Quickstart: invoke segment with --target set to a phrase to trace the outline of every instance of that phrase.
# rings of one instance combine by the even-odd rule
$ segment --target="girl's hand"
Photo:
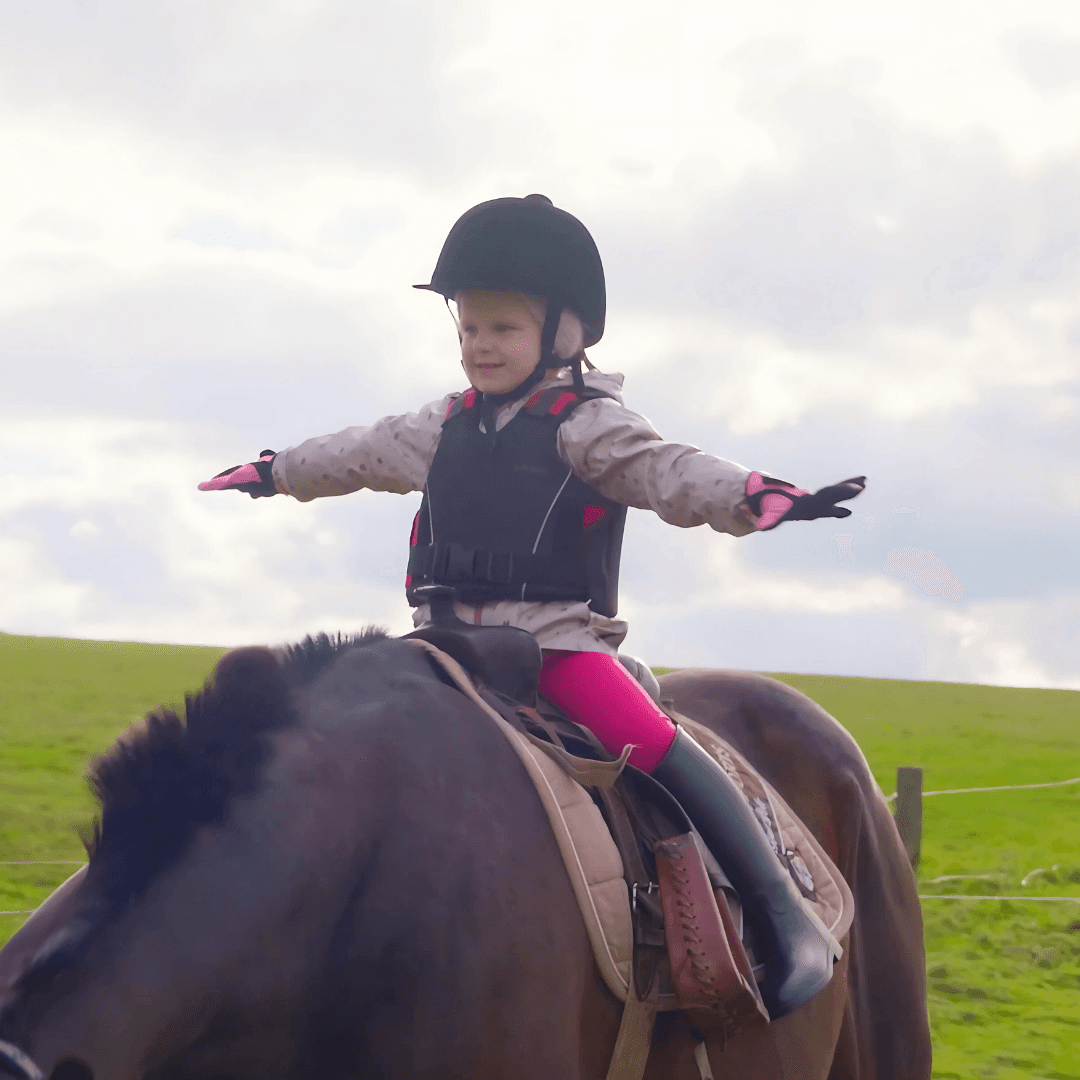
[[[213,478],[198,485],[198,489],[202,491],[233,489],[249,494],[252,498],[269,497],[277,494],[272,475],[272,464],[276,453],[271,450],[262,450],[258,461],[243,465],[231,467],[218,474]]]
[[[854,477],[811,493],[783,481],[754,472],[747,479],[744,502],[757,519],[757,529],[764,532],[773,529],[783,521],[816,519],[826,517],[844,518],[852,514],[849,509],[834,504],[849,500],[860,494],[865,488],[865,476]]]

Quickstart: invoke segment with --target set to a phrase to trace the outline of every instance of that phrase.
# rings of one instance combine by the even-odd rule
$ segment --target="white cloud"
[[[1077,673],[1074,659],[1080,644],[1080,596],[1067,594],[1051,602],[993,602],[974,605],[963,611],[936,610],[926,619],[927,659],[925,678],[996,685],[1053,687],[1080,690],[1080,677]]]
[[[69,535],[76,539],[87,540],[92,540],[96,539],[101,535],[102,531],[101,527],[94,521],[84,518],[80,518],[71,527],[69,531]]]
[[[197,156],[213,160],[221,171],[267,165],[289,155],[287,147],[303,155],[362,158],[384,171],[423,171],[445,178],[455,172],[452,128],[442,117],[453,106],[452,88],[443,77],[444,61],[467,29],[475,34],[484,24],[483,6],[458,0],[453,17],[431,0],[405,0],[378,8],[339,1],[306,5],[243,0],[225,5],[200,0],[180,6],[167,0],[113,0],[93,6],[46,0],[28,6],[8,1],[2,5],[6,44],[0,74],[0,91],[14,107],[37,114],[68,113],[108,115],[127,128],[189,143]]]
[[[906,546],[892,549],[885,558],[882,569],[886,574],[913,581],[927,595],[944,597],[949,600],[962,600],[964,595],[963,586],[955,575],[935,553],[925,549]]]
[[[659,309],[637,310],[622,304],[613,314],[603,347],[619,358],[621,371],[648,381],[650,396],[660,395],[668,404],[682,398],[681,409],[725,424],[735,435],[766,433],[794,425],[825,410],[850,408],[893,424],[968,411],[993,393],[1031,387],[1055,391],[1045,398],[1045,408],[1054,416],[1066,420],[1078,408],[1067,389],[1080,379],[1080,355],[1069,339],[1071,324],[1058,307],[1052,312],[1009,314],[987,305],[976,308],[961,327],[897,325],[881,319],[836,342],[801,344],[776,331],[725,316]],[[1072,318],[1080,318],[1079,304]]]
[[[708,528],[676,529],[645,513],[633,513],[627,525],[627,554],[621,586],[620,615],[630,623],[629,649],[656,664],[719,663],[722,657],[711,650],[701,628],[705,626],[723,637],[752,621],[755,625],[775,627],[769,646],[760,650],[755,665],[770,670],[789,670],[780,658],[791,649],[792,620],[903,617],[913,604],[906,588],[880,574],[874,567],[862,567],[853,572],[834,559],[809,568],[779,570],[754,562],[758,549],[776,546],[780,531],[736,539],[714,533]]]
[[[1080,35],[1062,34],[1059,28],[1042,25],[1027,24],[1012,30],[1003,36],[1002,47],[1014,60],[1023,77],[1040,93],[1055,96],[1080,90]]]
[[[226,644],[296,638],[319,629],[355,630],[371,622],[390,624],[401,632],[409,626],[401,596],[405,556],[404,540],[393,582],[385,555],[369,576],[358,571],[367,559],[334,516],[335,506],[304,508],[284,499],[253,501],[230,494],[211,496],[195,491],[194,480],[217,471],[217,459],[181,426],[68,418],[63,422],[6,422],[0,435],[0,455],[8,464],[8,478],[0,494],[0,625],[9,632],[62,633],[77,636]],[[408,507],[399,504],[368,516],[406,536]],[[370,546],[379,554],[384,547],[381,539]],[[18,459],[29,467],[16,473]]]

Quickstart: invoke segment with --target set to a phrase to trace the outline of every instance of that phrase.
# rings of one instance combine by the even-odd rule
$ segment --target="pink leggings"
[[[628,761],[648,773],[660,763],[674,739],[676,727],[616,658],[604,653],[555,650],[543,650],[543,670],[539,682],[540,692],[567,715],[569,719],[590,729],[609,753],[618,756],[627,743],[635,744]]]

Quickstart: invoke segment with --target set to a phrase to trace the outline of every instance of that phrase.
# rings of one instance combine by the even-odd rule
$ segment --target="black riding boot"
[[[760,987],[763,1000],[772,1020],[786,1015],[817,994],[829,982],[840,948],[806,903],[786,868],[781,864],[743,795],[718,762],[680,727],[666,756],[651,774],[677,798],[730,879],[742,899],[746,916],[767,938],[764,951],[765,977]]]

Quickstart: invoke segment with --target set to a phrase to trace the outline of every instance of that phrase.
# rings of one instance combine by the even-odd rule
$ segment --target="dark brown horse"
[[[441,680],[421,650],[374,632],[351,642],[310,641],[282,656],[263,649],[237,650],[222,659],[208,688],[188,700],[186,720],[158,712],[94,766],[93,779],[103,807],[87,869],[38,912],[0,954],[0,1038],[29,1055],[50,1080],[503,1080],[602,1080],[615,1042],[622,1007],[601,981],[563,864],[537,796],[506,739],[476,706]],[[828,989],[794,1014],[708,1051],[716,1076],[809,1080],[925,1080],[930,1074],[920,915],[911,874],[886,806],[855,743],[830,716],[804,696],[773,680],[748,674],[696,671],[667,676],[662,687],[678,709],[716,728],[759,768],[815,833],[851,885],[858,908],[843,958]],[[699,1080],[694,1039],[679,1016],[662,1014],[645,1075],[652,1080]],[[0,1076],[29,1074],[0,1064]]]

